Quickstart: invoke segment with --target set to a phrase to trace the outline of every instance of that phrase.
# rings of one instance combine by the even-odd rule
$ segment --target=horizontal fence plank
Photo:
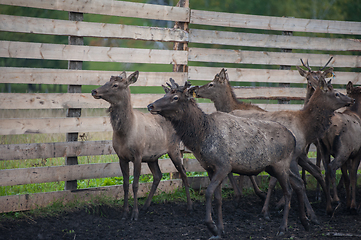
[[[4,196],[0,196],[0,212],[3,213],[8,212],[23,211],[45,207],[55,202],[60,202],[65,205],[70,202],[77,201],[81,201],[88,202],[97,198],[98,197],[107,197],[116,200],[124,199],[123,185],[116,185],[112,186],[74,190],[70,190],[53,192],[30,194]],[[172,192],[176,189],[182,187],[182,179],[172,179],[174,180],[161,181],[157,188],[156,195],[166,192],[167,193]],[[138,197],[146,197],[150,190],[152,183],[139,183]],[[130,191],[128,196],[133,197],[132,191]]]
[[[93,132],[112,131],[109,117],[85,117],[79,118],[67,117],[69,118],[63,117],[65,118],[54,118],[20,119],[19,118],[13,119],[0,119],[0,135],[6,135],[29,134],[38,134],[45,133],[43,134],[54,133],[81,132]]]
[[[306,79],[299,74],[297,70],[284,70],[262,69],[233,68],[227,68],[227,71],[230,81],[243,82],[254,82],[277,83],[301,83],[305,84],[307,83]],[[220,72],[221,68],[219,67],[201,67],[189,66],[188,79],[193,80],[201,80],[212,81],[215,75]],[[335,71],[336,78],[332,79],[332,84],[341,84],[346,85],[350,81],[357,85],[361,84],[361,72],[341,72]]]
[[[94,99],[90,93],[0,93],[0,109],[56,109],[79,108],[109,108],[110,104],[104,100],[100,99]],[[153,102],[162,97],[165,94],[132,94],[131,99],[133,108],[146,108],[148,104]]]
[[[118,75],[122,72],[120,71],[106,71],[84,70],[53,69],[33,68],[2,67],[1,67],[0,68],[0,83],[14,83],[37,84],[62,84],[66,85],[70,84],[81,85],[102,85],[109,81],[110,77]],[[178,82],[183,82],[187,80],[187,73],[179,72],[140,72],[139,74],[138,81],[130,86],[160,86],[169,80],[169,78],[173,78]],[[126,71],[127,75],[129,75],[133,72]]]
[[[36,59],[59,60],[84,61],[113,62],[141,63],[174,64],[174,63],[181,64],[187,64],[187,51],[164,50],[150,49],[139,49],[129,48],[107,47],[83,46],[70,45],[37,43],[4,41],[0,41],[0,57],[11,58],[25,58]]]
[[[164,28],[140,26],[136,26],[117,24],[98,23],[78,21],[73,21],[49,19],[26,17],[6,15],[0,15],[0,31],[30,33],[54,35],[60,35],[84,37],[118,38],[123,39],[145,40],[169,42],[170,41],[184,42],[188,41],[188,34],[185,30],[170,28]]]
[[[325,33],[344,34],[348,34],[361,35],[361,22],[340,21],[328,20],[306,19],[296,18],[278,17],[262,16],[243,14],[226,13],[209,11],[191,10],[191,19],[190,23],[202,25],[210,25],[227,27],[246,28],[270,30],[286,31],[305,32]]]
[[[315,66],[322,67],[326,64],[331,57],[334,57],[328,65],[330,67],[341,67],[356,68],[361,67],[361,56],[353,55],[344,55],[322,54],[295,53],[285,52],[276,52],[254,51],[235,50],[225,49],[219,49],[189,48],[188,61],[209,62],[229,63],[275,65],[302,66],[300,59],[303,59],[304,63],[308,60],[311,67]]]
[[[102,141],[87,141],[65,142],[40,143],[20,144],[4,144],[0,145],[0,160],[20,160],[27,159],[50,158],[66,157],[77,156],[86,156],[101,155],[105,155],[116,154],[112,146],[112,140],[104,140]]]
[[[90,93],[0,93],[0,109],[56,109],[79,108],[109,108],[109,103],[101,99],[94,99]],[[269,87],[235,87],[234,91],[237,97],[241,99],[268,99],[272,100],[276,99],[299,100],[304,100],[306,93],[306,88]],[[158,99],[163,97],[163,94],[132,94],[131,99],[133,108],[146,108],[148,104],[152,103]],[[337,89],[339,91],[345,93],[345,90]]]
[[[21,118],[0,119],[0,135],[8,135],[31,134],[45,134],[56,133],[79,132],[95,132],[112,131],[109,117],[92,117],[70,118],[65,118],[45,118],[19,119]],[[213,104],[199,104],[200,106],[206,113],[213,112],[214,110]],[[295,108],[292,106],[272,106],[271,108],[275,109],[288,108]],[[267,104],[271,106],[275,104]]]
[[[11,169],[6,169],[0,170],[0,186],[9,186],[39,183],[63,181],[67,181],[87,179],[100,178],[115,177],[122,176],[121,170],[118,162],[113,162],[111,163],[83,164],[75,165],[56,166],[46,167]],[[161,159],[158,161],[162,173],[178,172],[170,159]],[[146,163],[142,163],[141,174],[151,174],[151,171]],[[130,174],[133,175],[133,163],[130,163]]]
[[[238,98],[247,99],[268,99],[275,100],[273,99],[295,100],[304,100],[306,93],[306,89],[304,88],[300,88],[280,87],[238,87],[233,90]]]
[[[353,39],[325,38],[303,37],[296,36],[278,35],[260,34],[236,32],[220,31],[194,29],[190,29],[189,34],[189,43],[196,43],[215,44],[224,45],[243,46],[256,47],[271,48],[294,49],[318,50],[333,51],[361,51],[361,42]]]
[[[71,0],[55,0],[51,1],[35,0],[0,0],[0,4],[46,9],[67,11],[74,12],[88,13],[108,15],[114,16],[133,17],[151,19],[188,22],[189,20],[190,10],[187,8],[149,4],[110,0],[79,0],[75,1]]]

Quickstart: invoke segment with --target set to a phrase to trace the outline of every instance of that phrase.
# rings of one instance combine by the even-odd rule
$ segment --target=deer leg
[[[320,168],[312,163],[305,154],[303,154],[299,157],[298,164],[306,170],[312,175],[316,178],[317,182],[320,184],[323,189],[325,195],[326,201],[326,210],[328,214],[332,214],[333,210],[332,209],[331,203],[331,199],[329,194],[327,194],[327,187],[321,172]],[[308,200],[307,199],[306,205],[308,212],[309,214],[311,211],[309,207],[307,207],[308,203],[307,205]]]
[[[218,172],[207,171],[211,181],[207,188],[205,196],[206,198],[206,214],[205,221],[206,225],[209,230],[213,235],[214,238],[220,238],[221,236],[221,232],[222,230],[217,227],[213,221],[212,218],[211,214],[212,210],[212,198],[215,191],[217,187],[219,187],[223,180],[227,175],[228,174],[221,174],[219,170]],[[218,212],[219,215],[222,212]],[[223,230],[223,225],[222,228]]]
[[[306,190],[303,179],[299,176],[298,165],[293,161],[290,166],[290,180],[292,187],[295,191],[300,203],[300,199],[302,195],[302,202],[304,203],[304,207],[306,207],[307,213],[312,223],[319,224],[319,222],[315,213],[310,203],[306,193]],[[300,216],[302,224],[305,225],[303,221],[304,208],[302,208],[302,213],[300,210]],[[307,229],[307,227],[304,228]]]
[[[290,178],[293,190],[295,190],[298,200],[299,210],[299,214],[300,220],[306,231],[310,230],[309,229],[306,216],[304,209],[306,204],[307,211],[311,211],[311,220],[316,223],[319,224],[319,222],[308,200],[305,190],[305,186],[303,181],[299,175],[297,163],[294,161],[292,161],[290,167]]]
[[[350,182],[350,178],[348,177],[348,173],[347,169],[348,169],[347,163],[346,163],[342,165],[341,168],[343,183],[345,188],[346,196],[346,206],[348,210],[350,209],[351,201],[351,193]],[[337,191],[337,188],[336,189]]]
[[[128,200],[129,196],[129,163],[128,161],[122,160],[120,159],[119,161],[123,177],[123,182],[124,200],[123,211],[122,219],[124,220],[128,217],[129,211],[129,204]]]
[[[334,159],[328,166],[328,168],[330,180],[332,183],[332,184],[334,195],[333,197],[335,201],[339,203],[340,201],[339,197],[338,197],[336,181],[336,170],[342,166],[348,159],[348,156],[345,155],[341,149],[340,151],[336,157]]]
[[[215,201],[217,214],[218,220],[217,226],[218,230],[218,234],[219,236],[223,234],[224,234],[223,213],[222,215],[222,185],[220,184],[215,190],[214,195],[214,199]]]
[[[242,196],[243,181],[243,177],[245,176],[240,175],[241,180],[240,181],[240,185],[242,184],[242,186],[240,186],[236,183],[235,179],[232,172],[230,172],[227,176],[233,188],[235,197],[235,201],[237,205],[237,207]]]
[[[151,201],[158,186],[160,182],[162,177],[162,173],[160,169],[158,164],[158,160],[156,161],[147,163],[152,173],[153,177],[153,181],[151,189],[143,207],[142,210],[147,210],[151,203]]]
[[[351,214],[357,214],[356,194],[357,190],[357,170],[359,166],[361,158],[361,150],[360,153],[356,158],[352,159],[351,163],[351,168],[349,172],[350,172],[351,188],[352,198],[350,206],[350,210]]]
[[[289,211],[290,207],[290,202],[292,191],[292,189],[290,185],[289,176],[289,171],[283,168],[285,167],[283,166],[275,166],[270,169],[267,170],[267,172],[278,180],[283,191],[285,202],[284,208],[283,217],[281,224],[277,233],[277,235],[281,236],[284,235],[287,230],[288,220]],[[272,177],[271,180],[273,179]]]
[[[188,179],[186,173],[186,172],[182,163],[182,156],[178,145],[178,148],[174,150],[169,150],[168,153],[169,156],[177,170],[180,173],[183,184],[185,187],[186,194],[187,200],[187,210],[189,211],[193,210],[193,204],[190,196]]]
[[[139,213],[138,204],[138,200],[137,196],[139,185],[139,179],[141,171],[141,159],[139,158],[135,158],[134,162],[134,170],[133,177],[134,175],[133,182],[132,186],[133,190],[134,204],[132,213],[131,218],[131,220],[138,220]]]
[[[316,165],[319,169],[320,168],[322,159],[321,156],[321,154],[318,149],[318,146],[316,145],[317,150],[316,157]],[[316,193],[316,201],[321,201],[320,185],[320,184],[317,180]]]
[[[264,204],[261,212],[266,220],[270,221],[269,205],[271,196],[272,194],[273,189],[274,189],[277,182],[277,178],[273,177],[271,177],[268,188],[268,190]]]
[[[324,145],[322,141],[318,141],[317,146],[317,154],[320,154],[320,157],[322,161],[325,171],[325,187],[326,188],[322,187],[326,198],[326,213],[329,215],[333,215],[332,200],[330,192],[330,175],[328,166],[330,162],[330,155],[328,151],[326,146]]]
[[[266,198],[266,196],[264,192],[260,190],[256,181],[256,177],[254,176],[249,176],[249,178],[251,182],[253,187],[256,194],[261,200],[265,200]]]

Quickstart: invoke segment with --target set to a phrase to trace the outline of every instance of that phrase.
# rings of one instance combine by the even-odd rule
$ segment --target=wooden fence
[[[260,16],[193,10],[189,9],[186,1],[180,0],[184,7],[165,6],[108,0],[49,1],[35,0],[0,0],[0,4],[70,12],[70,16],[78,14],[94,14],[170,21],[184,24],[190,28],[167,28],[53,19],[7,15],[0,15],[0,31],[34,34],[69,36],[76,40],[88,37],[154,42],[171,42],[175,45],[184,44],[183,48],[172,50],[94,46],[73,43],[67,44],[44,43],[7,40],[0,41],[0,57],[18,59],[65,60],[75,64],[85,62],[160,64],[165,65],[186,66],[186,72],[152,72],[140,70],[139,79],[135,86],[159,86],[172,78],[179,82],[201,80],[205,82],[213,79],[214,75],[220,71],[221,67],[226,66],[231,81],[235,83],[247,83],[253,87],[235,87],[236,95],[242,99],[267,99],[259,104],[263,108],[270,111],[285,109],[300,109],[302,104],[280,104],[271,100],[303,100],[306,92],[305,87],[306,80],[300,76],[293,66],[300,65],[300,59],[308,59],[311,67],[321,67],[333,56],[330,66],[336,67],[336,77],[333,81],[340,89],[350,81],[357,85],[361,83],[361,74],[358,70],[361,66],[361,41],[355,37],[361,35],[361,22],[348,22]],[[112,71],[84,70],[78,67],[66,69],[30,68],[26,66],[19,67],[0,67],[0,83],[11,84],[56,84],[69,86],[69,93],[0,93],[0,111],[8,110],[69,109],[79,113],[78,117],[20,118],[0,118],[0,135],[39,134],[49,134],[56,133],[67,134],[112,131],[108,116],[88,117],[80,117],[80,109],[106,108],[110,106],[104,101],[93,99],[89,93],[83,93],[78,90],[80,85],[102,85],[113,75],[118,75],[122,69],[116,72]],[[64,181],[121,176],[119,165],[115,163],[104,163],[100,164],[85,164],[0,170],[0,186],[6,186],[59,181]],[[94,141],[71,141],[65,142],[34,143],[22,144],[0,144],[0,161],[55,158],[114,154],[110,140]],[[66,202],[75,199],[88,199],[97,195],[106,195],[121,199],[123,194],[120,186],[84,189],[70,189],[58,192],[5,196],[0,196],[0,212],[19,211],[44,206],[55,200]],[[142,108],[160,97],[164,94],[132,94],[133,108]],[[181,180],[162,181],[159,191],[168,191],[181,185]],[[204,171],[195,160],[184,160],[186,171]],[[175,172],[175,168],[168,159],[160,161],[162,172]],[[203,110],[208,113],[215,110],[213,103],[200,103]],[[149,189],[149,184],[143,184],[141,191],[144,195]],[[248,29],[262,30],[261,33],[248,33]],[[216,26],[217,30],[204,29],[208,25]],[[147,167],[143,167],[142,174],[150,173]],[[321,34],[323,37],[316,37],[314,33]],[[278,66],[288,66],[281,70]],[[196,29],[201,24],[203,29]]]

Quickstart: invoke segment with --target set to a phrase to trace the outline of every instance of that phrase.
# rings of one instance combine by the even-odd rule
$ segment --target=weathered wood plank
[[[254,82],[277,83],[300,83],[307,84],[306,79],[301,76],[300,75],[297,70],[284,70],[262,69],[233,68],[227,68],[227,72],[229,76],[229,81],[246,82]],[[199,67],[189,66],[188,79],[193,80],[203,80],[210,81],[214,79],[214,76],[222,69],[219,67]],[[350,81],[357,85],[361,84],[361,72],[341,72],[335,71],[336,78],[332,79],[332,84],[342,84],[346,85]]]
[[[0,109],[56,109],[79,108],[109,108],[109,103],[104,100],[94,99],[89,92],[88,94],[82,93],[0,93]],[[245,99],[284,99],[286,98],[290,100],[304,100],[306,93],[306,89],[302,88],[264,87],[235,87],[234,90],[238,98]],[[163,94],[132,94],[131,99],[133,108],[146,108],[147,105],[155,101],[163,96]],[[337,89],[344,93],[344,90]]]
[[[9,186],[39,183],[63,181],[68,181],[77,180],[98,178],[115,177],[122,176],[122,175],[118,161],[111,163],[85,164],[44,167],[12,169],[4,169],[0,171],[0,186]],[[177,172],[177,171],[170,159],[159,159],[159,166],[162,172],[162,173]],[[141,174],[151,174],[151,171],[146,163],[142,163]],[[133,175],[133,163],[130,163],[130,174]]]
[[[111,78],[109,77],[119,75],[122,71],[105,71],[83,70],[52,69],[32,68],[1,67],[0,67],[0,83],[17,83],[40,84],[62,84],[69,85],[67,84],[90,85],[103,85]],[[136,83],[132,84],[132,86],[160,86],[169,80],[169,78],[173,78],[178,82],[184,82],[187,78],[187,74],[178,72],[140,72],[138,80]],[[127,71],[127,75],[131,74],[132,72]]]
[[[112,146],[112,140],[104,140],[102,141],[88,141],[66,142],[37,143],[23,144],[6,144],[0,145],[0,160],[19,160],[26,159],[49,158],[54,158],[72,156],[84,156],[101,155],[105,155],[116,154]]]
[[[107,108],[110,106],[109,103],[104,100],[98,99],[93,98],[90,93],[0,93],[0,109],[56,109],[79,108]],[[153,102],[161,97],[165,94],[132,94],[132,104],[133,108],[146,108],[148,104]]]
[[[188,61],[209,62],[231,63],[250,64],[282,65],[302,66],[300,59],[303,59],[305,63],[308,59],[311,67],[315,66],[319,67],[323,67],[328,60],[333,57],[332,61],[327,65],[330,67],[347,67],[354,68],[361,67],[361,56],[353,55],[343,55],[321,54],[294,53],[284,52],[247,51],[241,50],[219,49],[189,48]]]
[[[191,29],[189,32],[189,42],[194,43],[217,44],[223,45],[246,46],[252,47],[275,48],[300,49],[333,51],[361,51],[361,42],[351,39],[325,38],[317,38],[293,36],[260,34],[237,32],[219,31],[195,29]]]
[[[176,21],[180,21],[189,22],[190,8],[184,8],[151,4],[137,3],[124,1],[106,0],[79,0],[75,1],[71,0],[55,0],[51,1],[35,0],[27,1],[29,0],[0,0],[0,4],[28,7],[45,9],[58,10],[73,12],[89,13],[116,16],[133,17],[149,19]]]
[[[48,118],[26,119],[0,119],[0,135],[32,134],[49,133],[55,133],[78,132],[94,132],[111,131],[111,126],[109,117],[87,117],[77,118]]]
[[[20,195],[2,196],[0,198],[0,212],[3,213],[7,212],[24,211],[38,208],[45,207],[56,201],[61,201],[62,205],[67,203],[80,200],[86,202],[94,199],[97,197],[108,197],[116,200],[123,199],[124,196],[123,185],[117,185],[113,186],[94,188],[53,192]],[[161,181],[155,194],[160,194],[163,192],[171,192],[178,188],[182,187],[182,179],[172,179],[174,180]],[[145,197],[150,190],[152,183],[139,183],[138,197]],[[131,190],[129,195],[133,197]]]
[[[0,57],[13,58],[23,58],[38,59],[59,60],[86,61],[113,62],[149,63],[168,64],[172,64],[176,63],[187,64],[187,51],[162,50],[150,49],[137,49],[129,48],[107,47],[83,46],[56,44],[22,42],[0,41]]]
[[[361,22],[339,21],[328,20],[306,19],[297,18],[277,17],[261,16],[242,14],[227,13],[207,11],[195,10],[191,10],[191,19],[190,24],[209,25],[242,28],[248,28],[270,30],[301,32],[329,33],[342,34],[348,34],[361,35]]]
[[[26,17],[6,15],[0,15],[0,31],[18,32],[27,33],[74,36],[83,37],[119,38],[122,39],[148,40],[152,41],[175,42],[173,41],[184,42],[188,41],[188,33],[180,29],[136,26],[117,24],[98,23],[75,21],[49,19]]]

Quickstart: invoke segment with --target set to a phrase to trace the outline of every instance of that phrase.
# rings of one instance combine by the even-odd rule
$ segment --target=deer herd
[[[326,79],[334,76],[332,67],[325,69],[331,60],[319,71],[314,71],[301,60],[302,64],[307,70],[297,66],[300,75],[307,79],[307,93],[304,107],[300,110],[294,111],[286,110],[269,112],[255,105],[238,100],[231,86],[225,69],[221,69],[211,82],[202,86],[193,86],[187,81],[181,86],[172,79],[163,88],[166,94],[161,98],[147,106],[150,113],[146,114],[132,108],[129,85],[137,81],[139,74],[138,70],[127,77],[125,71],[118,76],[112,76],[106,84],[92,91],[92,96],[97,99],[102,99],[110,103],[109,113],[113,130],[113,147],[118,156],[124,180],[124,210],[123,219],[128,219],[129,211],[128,195],[129,191],[129,161],[134,163],[134,178],[132,186],[134,197],[134,204],[130,219],[137,220],[139,216],[137,195],[142,161],[147,163],[153,175],[153,184],[143,207],[144,210],[148,208],[162,176],[158,163],[158,158],[167,152],[181,177],[187,194],[187,210],[191,211],[193,207],[189,192],[189,186],[185,170],[182,164],[180,145],[181,141],[190,150],[203,168],[207,171],[210,181],[206,191],[206,210],[205,223],[214,238],[221,238],[223,230],[221,182],[228,176],[233,186],[236,200],[240,199],[242,186],[237,185],[232,173],[249,176],[257,196],[265,200],[262,212],[265,219],[270,219],[269,206],[272,191],[278,180],[283,193],[283,216],[277,235],[282,235],[287,231],[288,217],[292,192],[296,192],[300,220],[305,230],[309,230],[308,219],[317,225],[319,222],[308,199],[304,182],[299,172],[299,166],[315,177],[322,188],[326,202],[326,213],[332,215],[334,211],[331,203],[340,201],[335,180],[336,170],[341,167],[342,178],[346,191],[346,204],[352,215],[357,213],[356,195],[357,171],[361,158],[361,87],[354,87],[351,81],[347,85],[347,95],[337,92]],[[271,177],[266,197],[258,187],[254,177],[265,170]],[[211,114],[204,113],[195,101],[194,97],[211,99],[214,103],[217,111]],[[310,144],[317,146],[317,161],[315,165],[307,156]],[[216,224],[212,219],[212,202],[213,196],[217,215]],[[325,177],[322,173],[320,166],[321,160],[325,170]],[[334,192],[331,197],[330,184]]]

